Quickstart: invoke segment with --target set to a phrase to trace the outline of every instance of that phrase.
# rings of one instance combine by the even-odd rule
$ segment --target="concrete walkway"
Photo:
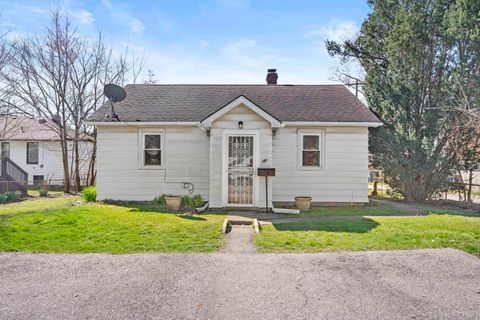
[[[414,319],[479,319],[480,293],[480,259],[456,249],[379,252],[353,252],[309,254],[235,254],[225,253],[203,254],[139,254],[121,255],[99,254],[56,254],[0,253],[0,320],[60,319],[191,319],[199,320],[234,319],[238,320],[249,319],[275,320],[282,319],[389,319],[393,320]]]
[[[253,239],[254,231],[253,227],[248,225],[243,226],[239,225],[231,227],[230,231],[226,235],[226,239],[225,244],[221,251],[225,253],[255,253],[256,249],[253,243]]]

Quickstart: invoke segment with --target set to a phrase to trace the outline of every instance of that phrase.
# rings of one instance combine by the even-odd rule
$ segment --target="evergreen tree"
[[[365,97],[371,110],[383,121],[384,126],[370,131],[370,150],[375,164],[382,168],[392,187],[404,195],[406,201],[423,201],[443,189],[451,176],[458,161],[458,142],[464,131],[462,125],[460,113],[464,99],[468,100],[468,105],[478,108],[480,100],[480,0],[369,0],[372,11],[362,25],[359,35],[355,40],[342,43],[327,41],[326,46],[332,56],[340,57],[342,62],[357,60],[365,70]]]

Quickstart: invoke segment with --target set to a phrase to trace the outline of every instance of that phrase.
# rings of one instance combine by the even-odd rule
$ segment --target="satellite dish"
[[[126,91],[121,87],[117,85],[113,84],[108,84],[104,86],[104,93],[107,98],[112,102],[114,103],[123,101],[126,97]]]
[[[105,114],[105,118],[110,119],[115,119],[120,122],[120,120],[114,109],[114,103],[123,101],[126,97],[126,91],[121,87],[117,85],[113,84],[108,84],[104,86],[104,92],[105,96],[109,99],[111,106],[111,115]]]

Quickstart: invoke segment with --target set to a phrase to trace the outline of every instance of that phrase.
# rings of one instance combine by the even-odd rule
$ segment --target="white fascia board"
[[[121,121],[117,122],[102,122],[90,121],[86,121],[85,123],[90,126],[197,126],[201,123],[199,122],[125,122]]]
[[[277,127],[281,127],[281,122],[276,119],[268,113],[243,96],[241,96],[229,103],[219,110],[203,120],[201,123],[203,127],[211,127],[213,122],[233,109],[241,104],[243,104],[263,118],[267,121],[271,123],[272,127],[276,128]]]
[[[286,126],[311,126],[334,127],[376,127],[383,126],[383,123],[379,122],[326,122],[304,121],[286,121],[281,123],[285,125]]]

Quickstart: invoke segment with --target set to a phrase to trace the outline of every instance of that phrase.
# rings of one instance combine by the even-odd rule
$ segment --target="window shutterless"
[[[8,142],[1,142],[1,157],[10,157],[10,143]]]
[[[147,133],[149,134],[144,134],[143,149],[143,166],[162,166],[162,134],[153,134]]]
[[[38,164],[39,158],[39,146],[38,142],[27,142],[27,159],[26,163],[29,164]]]
[[[320,135],[308,135],[304,134],[302,138],[302,166],[307,167],[321,167],[320,156]]]

